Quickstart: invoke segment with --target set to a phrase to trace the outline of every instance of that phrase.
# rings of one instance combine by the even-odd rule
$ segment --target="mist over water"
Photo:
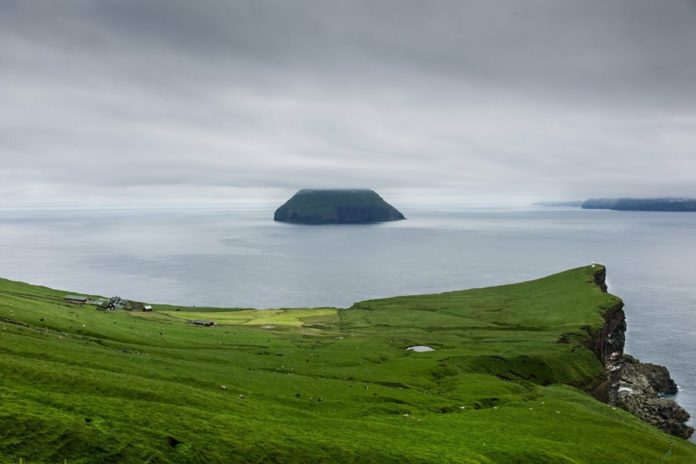
[[[409,220],[372,225],[304,226],[272,222],[273,207],[226,209],[71,211],[0,211],[0,276],[80,292],[113,295],[145,301],[200,306],[250,307],[347,306],[364,299],[398,295],[445,291],[523,281],[598,261],[608,266],[610,291],[625,300],[628,326],[627,351],[645,361],[667,365],[681,389],[677,399],[690,412],[696,413],[696,286],[696,214],[595,211],[566,208],[494,208],[439,211],[421,208],[401,209]]]

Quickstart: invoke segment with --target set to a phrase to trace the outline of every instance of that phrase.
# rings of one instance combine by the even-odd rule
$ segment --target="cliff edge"
[[[589,347],[604,364],[606,371],[606,381],[593,392],[595,396],[611,405],[619,407],[627,411],[667,433],[686,439],[694,433],[694,429],[686,424],[690,417],[689,413],[673,400],[663,396],[676,394],[679,390],[666,367],[649,363],[643,363],[624,352],[626,324],[622,301],[604,312],[605,322],[600,330],[591,335]],[[601,265],[595,275],[595,283],[603,292],[607,292],[606,279],[606,269]]]

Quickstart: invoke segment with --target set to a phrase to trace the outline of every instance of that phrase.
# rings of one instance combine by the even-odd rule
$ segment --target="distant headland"
[[[550,207],[580,207],[583,209],[600,209],[620,211],[643,211],[666,212],[696,212],[696,198],[668,197],[661,198],[591,198],[584,201],[542,201],[533,203],[533,206]]]
[[[542,201],[533,203],[533,206],[554,207],[581,207],[585,203],[581,200],[573,200],[569,201]]]
[[[605,209],[621,211],[652,211],[675,212],[696,212],[696,199],[690,198],[668,198],[619,198],[615,199],[609,198],[599,198],[589,199],[582,203],[582,209]]]
[[[405,219],[404,215],[388,203],[372,190],[366,189],[302,189],[276,210],[274,217],[274,221],[304,224],[360,224],[400,220]]]

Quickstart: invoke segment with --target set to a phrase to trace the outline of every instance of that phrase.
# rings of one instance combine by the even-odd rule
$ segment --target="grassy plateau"
[[[585,393],[603,380],[603,365],[587,347],[588,333],[602,327],[604,311],[618,304],[618,298],[602,292],[592,283],[599,266],[579,268],[526,283],[446,293],[365,301],[348,308],[280,309],[263,311],[154,305],[154,312],[101,311],[92,306],[75,306],[62,302],[66,292],[0,279],[0,462],[5,463],[250,463],[273,462],[518,463],[696,463],[696,445],[663,433],[621,410],[612,408]],[[215,327],[193,326],[191,319],[215,320]],[[417,352],[405,350],[411,345],[429,345],[435,351]]]

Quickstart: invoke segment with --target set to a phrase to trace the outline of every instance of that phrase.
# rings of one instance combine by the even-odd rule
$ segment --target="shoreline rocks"
[[[690,417],[689,413],[675,401],[662,396],[676,394],[679,390],[666,367],[650,363],[643,363],[624,352],[626,324],[623,303],[619,303],[604,313],[605,323],[599,332],[591,336],[590,347],[605,366],[607,380],[598,391],[593,392],[597,398],[627,411],[667,433],[686,439],[693,435],[694,429],[686,424]],[[603,268],[595,273],[595,283],[603,292],[607,291],[605,280],[607,270]]]
[[[665,432],[686,439],[690,438],[694,434],[694,429],[686,424],[690,417],[689,413],[674,400],[660,396],[671,395],[677,393],[677,387],[666,367],[648,363],[643,363],[631,356],[616,352],[612,354],[611,358],[607,365],[607,374],[609,378],[609,404],[620,407]]]

